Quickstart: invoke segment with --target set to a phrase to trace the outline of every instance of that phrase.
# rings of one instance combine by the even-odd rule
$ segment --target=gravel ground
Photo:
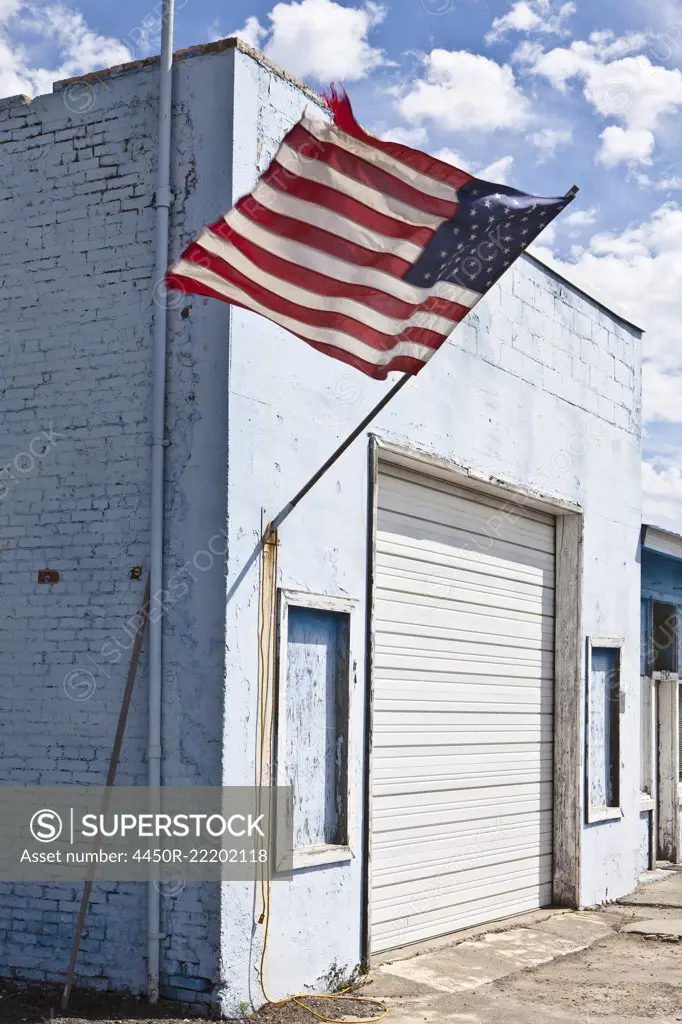
[[[163,1001],[154,1008],[144,1001],[98,994],[73,993],[68,1016],[62,1016],[58,1010],[60,991],[17,991],[0,983],[0,1024],[90,1024],[95,1021],[104,1024],[149,1024],[160,1021],[170,1024],[211,1024],[210,1019],[196,1014],[191,1015],[186,1005]],[[315,1024],[316,1018],[295,1004],[287,1003],[280,1006],[270,1006],[244,1020],[249,1024]],[[316,1012],[335,1018],[365,1017],[379,1014],[380,1008],[375,1011],[372,1005],[359,1001],[320,999],[311,998],[307,1001]],[[222,1024],[244,1024],[240,1020]]]

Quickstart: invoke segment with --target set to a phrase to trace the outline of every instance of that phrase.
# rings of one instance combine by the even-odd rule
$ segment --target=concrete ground
[[[471,935],[430,945],[429,949],[387,960],[379,965],[362,993],[383,999],[390,1009],[389,1024],[588,1024],[641,1024],[682,1022],[682,871],[659,871],[632,896],[600,910],[576,912],[542,911]]]
[[[631,896],[599,910],[575,912],[557,910],[541,911],[499,924],[473,930],[385,958],[358,993],[384,1001],[390,1010],[385,1024],[610,1024],[675,1024],[682,1021],[682,869],[658,871]],[[105,996],[76,996],[71,1014],[61,1016],[48,992],[35,999],[0,988],[0,1024],[83,1024],[94,1021],[115,1024],[179,1023],[191,1019],[186,1008],[162,1003],[151,1013],[147,1004]],[[282,1006],[268,1006],[243,1024],[314,1024],[315,1018],[290,1002]],[[310,1004],[320,1015],[348,1019],[377,1011],[366,1004],[312,999]]]

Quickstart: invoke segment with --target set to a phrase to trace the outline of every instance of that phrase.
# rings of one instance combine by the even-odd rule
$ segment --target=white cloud
[[[536,40],[526,40],[517,46],[511,55],[511,62],[525,67],[524,69],[532,67],[536,62],[545,52],[541,43]]]
[[[549,0],[517,0],[506,14],[495,18],[490,29],[485,38],[490,43],[498,40],[510,32],[533,32],[549,34],[565,34],[564,22],[577,11],[574,2],[566,2],[558,6]]]
[[[346,7],[331,0],[294,0],[277,3],[268,14],[269,26],[264,27],[255,16],[248,17],[243,28],[233,33],[255,48],[262,48],[267,56],[291,73],[303,79],[312,79],[326,83],[334,79],[357,80],[365,77],[376,68],[389,63],[383,51],[370,45],[368,38],[370,31],[382,22],[386,13],[385,8],[369,0],[360,7]]]
[[[643,521],[677,531],[682,532],[682,465],[679,459],[674,460],[656,458],[642,463],[643,511]]]
[[[641,189],[654,187],[654,182],[650,175],[641,170],[637,169],[632,163],[629,167],[628,175],[626,180],[633,180],[637,185]]]
[[[658,191],[665,192],[682,190],[682,176],[678,175],[674,175],[666,176],[658,180],[653,179],[650,175],[635,169],[631,169],[628,177],[633,179],[638,186],[643,189],[648,188]]]
[[[21,93],[33,95],[49,92],[54,81],[129,61],[133,58],[130,49],[119,39],[101,35],[90,28],[80,12],[61,3],[39,6],[32,0],[0,0],[0,97]],[[51,68],[45,68],[38,65],[33,55],[43,51],[46,42],[51,43],[57,53],[57,65]]]
[[[562,147],[569,144],[572,140],[572,131],[569,129],[560,129],[544,128],[529,135],[530,142],[540,151],[540,162],[552,158],[557,150]]]
[[[593,225],[597,218],[598,210],[595,206],[590,208],[576,210],[561,217],[558,223],[563,227],[572,230],[580,230],[587,226]]]
[[[477,172],[477,177],[490,181],[497,184],[507,184],[514,160],[514,156],[508,155],[494,161]]]
[[[15,51],[8,41],[0,36],[0,97],[4,97],[16,95],[31,95],[35,91],[29,76],[29,69],[24,66],[23,55]]]
[[[537,236],[534,243],[534,247],[537,248],[539,252],[544,253],[544,247],[550,247],[554,244],[556,237],[556,224],[553,222],[548,224],[546,228]]]
[[[126,37],[126,44],[129,40],[133,45],[136,56],[141,57],[160,52],[161,48],[161,32],[162,26],[160,14],[157,13],[158,8],[144,15],[140,22],[129,31]],[[217,32],[209,38],[217,38]]]
[[[450,148],[440,149],[435,155],[437,158],[446,162],[477,177],[499,184],[507,184],[509,175],[515,158],[510,155],[505,156],[494,161],[483,167],[476,166],[463,154]]]
[[[618,37],[613,30],[593,31],[589,37],[589,42],[599,57],[603,60],[613,59],[642,50],[647,44],[648,38],[645,34],[634,32]]]
[[[602,116],[620,117],[629,128],[654,130],[663,116],[674,113],[682,103],[682,71],[652,65],[646,57],[629,56],[606,64],[587,64],[582,71],[585,82],[585,97]]]
[[[256,16],[251,16],[246,19],[244,26],[240,29],[230,33],[230,35],[239,37],[245,43],[255,49],[259,49],[263,40],[268,35],[268,29],[262,26]]]
[[[0,0],[0,24],[4,22],[18,11],[23,0]]]
[[[81,13],[62,4],[56,4],[41,8],[41,20],[48,33],[58,45],[63,56],[63,61],[59,71],[69,76],[84,73],[96,68],[103,68],[122,63],[130,59],[131,55],[129,48],[118,39],[101,35],[90,29]]]
[[[490,42],[499,38],[510,31],[531,31],[543,23],[539,14],[524,0],[518,0],[512,7],[508,13],[494,19],[491,29],[485,39]]]
[[[458,151],[448,147],[441,149],[434,154],[436,158],[451,164],[459,169],[472,174],[474,173],[471,163],[467,157]]]
[[[516,50],[515,59],[526,66],[531,74],[544,77],[559,91],[566,92],[569,83],[574,80],[582,81],[584,98],[603,118],[614,118],[622,123],[625,129],[610,125],[603,134],[598,161],[610,168],[621,162],[650,164],[657,130],[662,119],[682,108],[682,72],[678,69],[655,65],[643,54],[633,55],[647,43],[646,36],[636,33],[617,38],[611,30],[592,34],[587,41],[575,41],[568,47],[561,47],[545,52],[535,45]]]
[[[450,131],[491,131],[499,128],[518,129],[526,127],[531,120],[530,103],[517,86],[512,69],[507,65],[500,65],[489,58],[464,51],[452,51],[436,49],[423,56],[423,76],[412,79],[398,94],[397,111],[411,124],[421,124],[430,120],[440,129]]]
[[[601,147],[596,156],[597,162],[608,168],[612,168],[621,163],[651,165],[655,139],[654,134],[649,130],[624,129],[619,126],[611,125],[604,129],[600,136],[602,143]]]
[[[428,137],[426,130],[422,126],[412,127],[398,126],[387,130],[380,137],[387,141],[391,141],[413,147],[421,147],[426,145]]]
[[[656,182],[653,187],[658,191],[678,190],[682,189],[682,176],[676,175],[664,178]]]

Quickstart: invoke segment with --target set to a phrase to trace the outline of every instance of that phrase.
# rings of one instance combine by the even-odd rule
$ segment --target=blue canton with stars
[[[512,188],[474,178],[457,190],[459,206],[454,217],[441,225],[416,262],[403,277],[409,283],[428,288],[439,282],[447,282],[460,285],[481,293],[486,292],[510,266],[526,247],[572,200],[572,195],[559,198],[546,198],[528,195]]]

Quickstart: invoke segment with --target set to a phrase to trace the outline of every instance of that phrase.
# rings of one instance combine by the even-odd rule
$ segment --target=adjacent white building
[[[336,984],[374,954],[552,903],[587,907],[632,891],[643,865],[640,778],[640,330],[530,256],[521,259],[288,519],[279,534],[275,775],[296,788],[294,877],[274,884],[264,987],[271,998]],[[2,464],[12,466],[0,510],[3,586],[0,777],[6,784],[103,782],[127,664],[124,623],[138,608],[149,558],[150,380],[154,282],[153,217],[158,63],[151,59],[59,86],[52,96],[0,100],[2,190],[0,322],[3,326]],[[260,532],[390,385],[370,381],[247,311],[196,297],[174,296],[170,315],[166,421],[166,580],[179,581],[164,618],[162,774],[166,785],[252,784],[258,754]],[[289,126],[319,99],[237,40],[228,40],[175,55],[171,255],[251,187]],[[253,883],[204,884],[168,891],[162,898],[161,994],[217,1005],[227,1014],[263,999],[258,963],[263,934]],[[7,976],[46,981],[63,979],[80,892],[72,887],[0,884],[0,971]],[[112,883],[97,887],[78,970],[80,984],[143,992],[146,974],[145,887]],[[146,666],[142,661],[119,781],[146,784]],[[56,440],[30,465],[17,457],[45,430]],[[37,582],[43,569],[59,572],[59,583]]]

